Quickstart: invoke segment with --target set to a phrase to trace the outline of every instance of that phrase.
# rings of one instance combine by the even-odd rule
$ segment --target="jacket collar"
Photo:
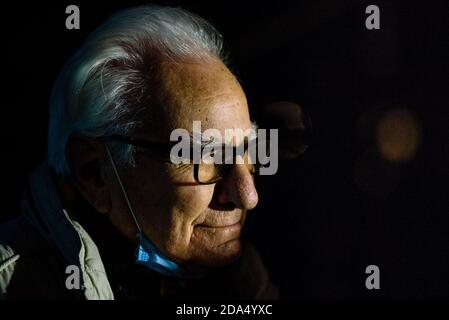
[[[81,247],[81,242],[78,234],[69,219],[64,212],[50,169],[47,163],[43,163],[32,173],[26,190],[22,200],[22,213],[27,220],[40,232],[43,237],[57,248],[69,264],[80,266],[79,258],[79,254]]]

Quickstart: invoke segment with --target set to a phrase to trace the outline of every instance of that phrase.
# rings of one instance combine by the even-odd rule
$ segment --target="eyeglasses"
[[[236,151],[240,151],[242,146],[232,147],[232,162],[228,159],[224,158],[225,152],[221,153],[223,157],[220,163],[211,162],[200,159],[199,163],[194,163],[193,177],[196,182],[203,185],[212,184],[216,183],[225,178],[229,173],[232,167],[236,162],[236,157],[239,153]],[[121,142],[141,148],[149,151],[158,153],[165,158],[169,158],[172,147],[179,142],[165,143],[155,142],[137,138],[120,135],[112,135],[103,138]],[[246,138],[243,145],[243,163],[246,167],[251,175],[255,175],[259,173],[260,164],[258,163],[253,164],[250,160],[248,149],[248,141]],[[201,155],[207,145],[201,145]],[[214,157],[212,153],[210,157]]]

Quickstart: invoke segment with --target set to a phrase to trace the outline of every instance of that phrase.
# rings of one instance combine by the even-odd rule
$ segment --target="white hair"
[[[157,61],[166,60],[181,61],[185,59],[208,59],[212,57],[218,58],[226,63],[222,38],[213,26],[200,17],[180,8],[164,7],[151,5],[132,8],[121,11],[110,18],[90,35],[79,51],[70,59],[56,79],[50,99],[50,111],[48,137],[48,162],[57,174],[63,175],[70,172],[65,155],[66,145],[71,134],[76,133],[91,137],[99,137],[114,134],[129,134],[138,123],[137,114],[149,106],[149,99],[154,95],[149,84],[155,73],[153,67],[157,66]],[[116,144],[111,146],[119,158],[119,162],[133,164],[133,147],[123,144]]]

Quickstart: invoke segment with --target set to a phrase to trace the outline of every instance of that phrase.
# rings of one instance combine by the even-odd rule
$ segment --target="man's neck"
[[[160,275],[142,266],[135,263],[135,256],[136,244],[127,239],[115,228],[106,215],[101,214],[95,211],[93,207],[88,204],[72,184],[64,179],[58,179],[57,184],[61,200],[71,219],[77,221],[87,232],[97,246],[112,288],[117,299],[137,299],[155,297],[159,297],[160,293],[161,279]]]

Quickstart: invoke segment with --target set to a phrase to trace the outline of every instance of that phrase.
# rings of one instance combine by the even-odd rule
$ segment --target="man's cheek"
[[[189,247],[192,234],[192,228],[189,217],[182,211],[176,211],[171,213],[171,216],[169,224],[165,230],[165,242],[164,246],[168,254],[173,257],[184,260],[189,258]]]
[[[206,212],[207,208],[207,204],[201,203],[201,199],[193,198],[188,199],[184,199],[180,204],[179,201],[174,208],[171,208],[171,212],[170,216],[171,222],[171,228],[175,229],[173,232],[183,236],[183,238],[188,237],[189,242],[193,232],[196,225],[200,224],[204,219]]]
[[[185,188],[180,188],[176,194],[176,198],[174,199],[174,203],[178,210],[185,212],[188,215],[192,217],[196,217],[205,211],[208,207],[213,197],[213,189],[209,188],[200,188],[203,187],[210,187],[208,186],[198,186],[196,187]]]

